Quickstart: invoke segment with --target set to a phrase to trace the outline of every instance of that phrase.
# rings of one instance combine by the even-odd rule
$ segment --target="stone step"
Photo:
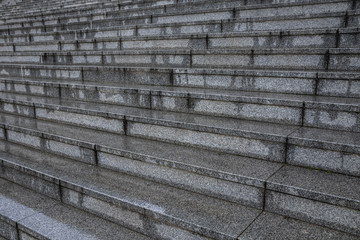
[[[267,212],[263,212],[256,220],[253,224],[248,227],[246,231],[239,236],[238,240],[246,240],[267,239],[270,237],[273,239],[320,239],[318,240],[332,239],[334,240],[341,239],[345,240],[350,239],[356,239],[357,237],[338,232],[329,232],[329,230],[325,228],[318,227],[302,221],[297,221],[293,219],[286,217],[275,215],[271,213]]]
[[[0,91],[4,92],[36,96],[51,97],[61,99],[100,103],[134,107],[156,110],[200,114],[214,116],[221,116],[260,121],[271,122],[295,125],[300,125],[304,124],[311,127],[335,128],[339,128],[346,130],[359,132],[357,124],[357,109],[360,99],[356,98],[342,98],[318,97],[303,95],[245,92],[223,90],[180,88],[155,86],[157,87],[131,85],[119,87],[109,86],[101,84],[89,85],[78,84],[48,83],[42,84],[25,81],[9,81],[0,79]]]
[[[243,16],[256,16],[287,15],[292,14],[288,11],[294,11],[298,13],[305,10],[309,13],[330,12],[345,10],[355,9],[356,5],[348,0],[313,1],[298,1],[295,3],[281,3],[273,1],[262,2],[256,1],[247,2],[243,1],[225,0],[220,3],[213,0],[207,1],[172,1],[157,1],[135,2],[129,1],[121,3],[115,2],[97,4],[95,3],[88,6],[82,5],[72,9],[69,7],[50,12],[41,11],[41,14],[27,14],[19,16],[10,16],[0,20],[0,24],[19,23],[26,21],[47,20],[61,17],[64,18],[75,17],[80,15],[89,17],[90,15],[103,14],[106,12],[108,17],[112,17],[112,14],[118,16],[120,12],[126,14],[133,11],[140,11],[144,9],[159,8],[164,8],[163,13],[176,13],[180,11],[199,10],[234,7],[241,8]],[[323,5],[323,9],[316,8],[321,4]],[[304,7],[300,10],[300,4]],[[263,10],[267,8],[270,10]],[[307,7],[309,9],[303,9]],[[314,6],[310,8],[309,6]],[[284,11],[279,11],[281,9]]]
[[[7,153],[1,153],[2,166],[0,176],[50,197],[60,200],[64,203],[92,213],[106,219],[154,238],[159,239],[236,239],[253,221],[260,214],[261,210],[240,205],[171,187],[144,179],[105,169],[23,147],[9,143],[0,145],[7,147],[10,152],[18,150],[19,156],[12,156]]]
[[[59,1],[32,0],[16,3],[16,7],[0,9],[0,142],[0,237],[9,228],[16,231],[15,239],[64,239],[61,233],[75,229],[91,228],[88,233],[100,239],[119,239],[108,235],[122,230],[124,239],[142,239],[142,234],[155,239],[360,239],[360,129],[359,125],[360,87],[360,50],[359,46],[360,2],[352,0],[240,0],[211,1],[199,0],[69,0]],[[13,195],[6,180],[28,189],[22,192],[26,197],[15,208],[19,213],[29,198],[44,195],[40,205],[53,200],[56,211],[50,207],[40,213],[40,222],[34,223],[38,215],[10,221],[7,198]],[[90,239],[78,230],[72,239]],[[49,224],[63,226],[64,230],[49,231]],[[104,226],[99,233],[94,231],[97,224]],[[8,215],[4,216],[1,209],[6,209]]]
[[[228,49],[206,50],[145,50],[103,51],[69,52],[65,53],[61,52],[44,52],[3,53],[0,57],[0,63],[59,65],[99,66],[134,67],[163,68],[185,68],[244,69],[260,69],[283,70],[316,70],[358,71],[360,66],[359,55],[359,49],[350,49],[273,49],[251,50],[234,50]]]
[[[358,235],[360,230],[359,213],[360,213],[359,202],[360,191],[359,184],[360,178],[348,177],[348,176],[308,169],[289,166],[285,166],[269,179],[266,186],[267,190],[265,198],[265,210],[287,216],[293,217],[308,222],[315,223],[335,229]]]
[[[288,136],[287,147],[287,154],[286,163],[288,164],[308,167],[314,169],[321,169],[327,171],[331,171],[360,177],[360,172],[359,139],[359,133],[338,131],[334,130],[327,130],[304,127],[297,130]]]
[[[166,86],[190,88],[235,90],[301,94],[306,95],[332,96],[347,97],[360,97],[359,77],[359,73],[351,72],[315,71],[288,71],[284,70],[270,71],[260,69],[256,70],[194,69],[155,69],[143,68],[91,67],[66,66],[56,65],[51,66],[37,65],[19,65],[12,63],[10,64],[0,64],[0,76],[3,82],[8,82],[12,85],[12,80],[16,80],[21,82],[32,82],[31,85],[39,82],[38,88],[42,89],[49,83],[100,85],[120,87],[135,85],[158,86]],[[37,90],[30,90],[27,93],[37,94]]]
[[[181,234],[187,234],[186,239],[191,239],[188,230],[218,239],[235,239],[257,218],[261,212],[258,210],[170,187],[127,175],[106,170],[52,155],[9,143],[4,143],[8,151],[16,152],[18,156],[1,153],[2,166],[1,177],[15,182],[69,204],[102,216],[103,217],[137,230],[158,238],[164,238],[164,234],[177,234],[182,230]],[[266,185],[265,210],[304,221],[318,224],[359,236],[360,213],[359,208],[359,183],[360,179],[348,176],[289,166],[284,166],[268,180]],[[153,231],[149,232],[144,228],[139,214],[144,214],[146,219],[151,221]],[[159,234],[159,219],[162,223],[161,227],[167,229]],[[62,194],[59,196],[59,188]],[[176,229],[177,226],[184,229]],[[153,192],[159,193],[154,196]],[[184,235],[180,235],[182,240]]]
[[[358,143],[359,133],[310,128],[266,123],[215,117],[185,114],[156,112],[155,110],[147,111],[125,107],[114,107],[97,104],[87,104],[83,103],[76,106],[72,103],[71,108],[65,106],[70,104],[65,100],[61,101],[62,108],[54,106],[55,101],[46,100],[48,104],[38,104],[39,100],[32,98],[34,102],[29,102],[29,97],[17,97],[23,101],[13,101],[5,98],[1,99],[1,110],[3,114],[8,113],[41,120],[62,123],[114,133],[130,136],[167,142],[194,147],[277,162],[322,169],[356,176],[360,176]],[[113,125],[104,125],[104,121],[112,121]],[[113,118],[114,113],[121,114],[117,119]],[[116,119],[117,125],[113,124]],[[100,109],[95,112],[96,107]],[[70,134],[67,138],[72,138]],[[333,136],[342,136],[337,138]]]
[[[58,155],[70,158],[75,160],[152,180],[164,184],[222,199],[228,201],[245,205],[260,209],[263,207],[265,181],[281,167],[282,163],[274,163],[251,158],[237,156],[173,144],[97,131],[41,120],[36,120],[24,117],[1,113],[2,130],[6,133],[5,139],[10,142]]]
[[[93,9],[94,7],[99,8],[104,7],[108,5],[113,5],[111,0],[109,1],[101,1],[101,3],[95,2],[94,3],[88,2],[84,2],[64,1],[48,1],[39,3],[35,2],[26,3],[22,2],[14,6],[9,7],[2,9],[2,16],[1,20],[5,22],[9,21],[12,22],[16,22],[25,16],[30,17],[36,18],[37,17],[42,16],[42,14],[53,14],[57,12],[61,12],[58,14],[66,14],[66,12],[69,12],[69,8],[74,7],[74,4],[77,4],[76,10],[86,11],[88,9]],[[120,3],[116,0],[116,4]]]
[[[135,4],[136,3],[130,2],[121,5],[117,2],[106,5],[102,4],[96,8],[92,8],[87,10],[72,9],[60,11],[54,13],[31,16],[27,16],[20,18],[4,20],[3,25],[7,24],[9,26],[19,27],[28,26],[42,26],[48,24],[68,24],[85,20],[90,21],[102,19],[109,19],[123,17],[132,17],[146,15],[152,15],[170,13],[187,12],[191,12],[196,9],[201,10],[210,10],[235,7],[244,5],[241,1],[227,0],[220,3],[213,0],[208,1],[182,2],[175,3],[175,1],[152,1],[154,2],[149,1]],[[338,6],[342,9],[345,6]]]
[[[264,17],[242,18],[238,19],[228,15],[234,14],[232,8],[226,12],[216,12],[218,20],[209,20],[211,19],[217,19],[209,13],[209,15],[205,15],[208,19],[203,20],[200,13],[198,18],[188,15],[179,15],[184,17],[184,21],[161,23],[153,17],[149,16],[126,18],[121,20],[115,19],[79,22],[70,24],[61,24],[33,27],[8,28],[4,25],[0,31],[0,36],[19,34],[38,34],[46,32],[71,31],[78,30],[88,31],[102,29],[102,31],[109,30],[114,31],[114,27],[117,27],[115,31],[120,36],[153,36],[179,34],[220,33],[231,32],[268,31],[280,31],[306,29],[319,29],[351,27],[358,27],[357,23],[359,16],[359,11],[352,11],[337,13],[330,13],[318,14],[307,16],[302,15],[273,17]]]
[[[291,126],[287,125],[218,117],[198,115],[185,113],[166,112],[160,111],[113,105],[59,100],[52,98],[34,97],[2,93],[1,110],[5,112],[34,118],[60,122],[110,132],[114,132],[131,136],[176,143],[184,145],[192,146],[262,159],[279,162],[283,162],[285,157],[285,147],[286,137],[297,129],[297,126]]]
[[[44,18],[44,19],[57,17],[60,16],[75,16],[79,14],[87,15],[108,12],[118,10],[116,11],[126,10],[128,11],[140,9],[148,7],[153,7],[162,6],[166,5],[170,7],[173,5],[192,4],[205,4],[209,2],[217,3],[212,0],[208,1],[194,0],[188,1],[190,0],[181,1],[183,0],[168,0],[164,1],[160,0],[155,1],[110,1],[104,2],[104,1],[85,4],[67,4],[67,5],[62,2],[62,6],[53,6],[49,9],[38,11],[26,11],[26,12],[19,10],[15,13],[23,13],[23,15],[19,14],[15,15],[15,17],[13,13],[5,18],[3,22],[8,23],[22,22],[25,14],[27,20],[31,20],[39,18]],[[259,0],[253,1],[249,4],[256,4],[260,2]],[[244,5],[243,0],[236,5]],[[234,0],[225,0],[224,2],[230,2]],[[58,1],[55,1],[55,5],[57,5]]]
[[[151,239],[141,234],[132,231],[83,211],[81,211],[73,207],[67,206],[47,197],[8,181],[0,179],[0,235],[0,239],[16,240],[17,239],[111,239],[149,239]]]
[[[131,10],[128,9],[103,12],[96,14],[92,13],[88,15],[81,13],[74,16],[60,17],[54,17],[47,19],[29,20],[25,18],[23,22],[15,23],[7,23],[3,28],[0,24],[0,29],[43,26],[58,24],[72,24],[76,22],[87,22],[110,19],[115,19],[118,21],[126,17],[151,18],[151,23],[165,23],[188,22],[190,17],[192,21],[202,21],[219,19],[261,17],[271,17],[299,15],[310,15],[314,14],[344,12],[352,9],[352,2],[348,0],[343,1],[321,2],[309,2],[306,6],[304,2],[295,4],[288,3],[284,4],[257,5],[243,7],[241,2],[227,2],[223,3],[205,2],[201,2],[196,6],[187,4],[165,5],[148,8],[143,8]],[[183,15],[190,12],[191,16]]]
[[[70,40],[65,40],[55,39],[56,35],[44,35],[32,36],[32,41],[29,42],[29,35],[15,36],[4,36],[0,41],[0,52],[28,52],[61,51],[66,52],[83,51],[138,50],[160,50],[197,49],[225,49],[229,48],[234,49],[243,49],[251,48],[253,49],[270,48],[345,48],[351,46],[357,46],[359,42],[359,29],[349,28],[348,29],[328,30],[318,30],[310,33],[304,30],[300,31],[278,32],[233,33],[188,35],[169,36],[131,37],[109,37],[88,39]],[[78,33],[72,32],[70,38],[76,39]]]
[[[6,45],[13,46],[12,44],[22,46],[41,43],[62,42],[69,44],[73,41],[78,42],[77,46],[80,50],[88,45],[88,41],[94,45],[98,45],[98,49],[106,49],[110,43],[115,41],[118,49],[132,49],[148,47],[157,48],[175,48],[171,45],[176,44],[184,48],[189,47],[194,48],[199,47],[206,48],[227,47],[231,48],[248,47],[269,47],[323,47],[330,48],[354,46],[358,45],[358,37],[359,32],[357,28],[339,28],[341,29],[313,30],[310,32],[306,30],[272,31],[268,32],[264,31],[258,31],[239,33],[179,34],[159,36],[154,35],[146,36],[121,36],[121,30],[115,29],[101,29],[81,31],[63,31],[43,33],[37,33],[32,35],[26,34],[16,34],[0,36],[0,43]],[[64,49],[63,44],[53,49]],[[8,48],[9,52],[15,50]]]

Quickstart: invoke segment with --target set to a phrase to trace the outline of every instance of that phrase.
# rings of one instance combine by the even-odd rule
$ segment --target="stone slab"
[[[145,229],[144,219],[140,218],[141,214],[188,229],[210,237],[229,239],[238,236],[239,232],[243,229],[259,214],[259,210],[249,208],[193,193],[169,187],[126,175],[103,169],[94,169],[88,165],[78,163],[62,158],[62,164],[58,164],[60,159],[55,156],[43,158],[50,162],[44,164],[44,160],[38,161],[38,155],[43,153],[26,150],[22,153],[27,154],[27,160],[21,160],[20,158],[12,159],[13,164],[26,164],[28,168],[35,169],[44,173],[61,178],[63,188],[63,201],[70,204],[83,208],[114,221],[123,222],[117,212],[124,212],[124,208],[133,210],[125,210],[132,219],[126,218],[127,222],[134,228],[142,230],[142,232],[150,231],[154,234],[161,234],[161,229],[155,220],[155,227],[150,230]],[[201,213],[193,209],[202,209]],[[109,211],[109,206],[112,206],[113,211]],[[78,200],[81,195],[84,201]],[[179,199],[175,202],[168,199]],[[153,192],[159,192],[155,196]]]
[[[286,217],[281,216],[271,213],[265,212],[259,216],[255,222],[251,225],[249,227],[245,232],[240,235],[239,240],[252,239],[262,240],[269,239],[307,239],[330,240],[354,240],[358,238],[356,236],[337,231],[327,228]]]
[[[17,231],[19,231],[20,237],[30,236],[30,238],[43,239],[43,238],[54,239],[108,239],[120,237],[124,239],[147,239],[147,237],[98,218],[70,207],[68,207],[44,196],[4,180],[1,180],[1,200],[2,206],[6,205],[6,211],[1,211],[1,216],[11,219],[17,223]],[[18,238],[9,238],[13,240]]]

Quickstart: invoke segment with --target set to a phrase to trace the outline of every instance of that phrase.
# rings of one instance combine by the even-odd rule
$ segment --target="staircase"
[[[0,44],[0,239],[221,239],[360,239],[360,0],[223,0],[110,0],[104,1],[66,0],[40,0],[22,1],[1,1]]]

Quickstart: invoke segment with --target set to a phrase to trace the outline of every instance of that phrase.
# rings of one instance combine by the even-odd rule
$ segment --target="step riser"
[[[286,164],[308,167],[315,169],[320,169],[333,172],[346,174],[354,176],[360,177],[360,157],[359,153],[351,152],[345,152],[340,149],[323,149],[319,148],[293,144],[291,144],[292,141],[290,137],[287,153]]]
[[[349,233],[359,235],[360,233],[358,226],[360,225],[360,211],[354,210],[330,204],[289,195],[272,191],[266,191],[266,201],[265,210],[282,215],[288,216],[297,219],[317,224]]]
[[[12,221],[9,219],[7,219],[0,215],[0,236],[4,237],[6,239],[13,240],[17,240],[18,238],[18,234],[16,226],[16,223]]]
[[[342,130],[356,132],[360,132],[360,128],[358,124],[360,121],[360,115],[356,110],[352,111],[346,111],[327,109],[316,109],[312,108],[311,104],[305,109],[304,118],[304,126],[316,127],[321,128],[338,130]]]
[[[193,131],[191,130],[172,127],[135,122],[128,121],[127,132],[128,135],[133,136],[169,142],[193,146],[219,151],[251,157],[272,161],[281,162],[284,157],[285,148],[284,143],[278,142],[272,142],[258,139],[217,134],[206,132]]]
[[[229,54],[203,54],[199,53],[189,54],[176,53],[172,54],[162,54],[158,53],[150,54],[125,54],[89,53],[85,55],[63,54],[43,54],[45,55],[29,54],[0,56],[0,63],[13,63],[57,65],[61,64],[82,65],[103,65],[131,67],[169,67],[202,68],[206,67],[221,68],[242,68],[259,69],[314,70],[350,70],[357,71],[360,65],[360,61],[358,55],[340,54],[342,53],[334,54],[326,53],[322,54],[318,53],[275,53],[245,52],[247,53]],[[345,64],[336,64],[340,62]]]
[[[89,128],[112,132],[122,134],[124,134],[123,124],[124,125],[122,116],[106,116],[106,114],[98,114],[98,112],[84,111],[75,110],[70,108],[66,108],[60,109],[48,106],[35,106],[31,104],[17,103],[13,102],[0,102],[0,109],[4,112],[15,114],[32,118],[42,119],[46,119],[52,121],[57,121],[69,124],[77,125]]]
[[[304,15],[309,16],[309,15],[325,13],[334,12],[344,12],[352,9],[352,2],[329,3],[323,2],[323,4],[318,4],[308,5],[302,4],[301,6],[283,7],[278,7],[258,9],[245,9],[239,11],[235,13],[236,18],[251,18],[255,16],[271,17],[280,16],[285,16]]]
[[[351,97],[359,98],[360,96],[360,83],[359,81],[355,79],[351,80],[336,80],[324,78],[325,79],[319,79],[317,90],[318,95],[327,96]]]

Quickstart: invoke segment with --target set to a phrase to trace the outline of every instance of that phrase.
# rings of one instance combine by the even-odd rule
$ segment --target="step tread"
[[[11,156],[10,154],[2,152],[0,154],[2,160],[12,166],[22,166],[22,168],[31,169],[37,174],[45,175],[60,181],[67,187],[80,189],[97,195],[97,198],[107,199],[111,199],[139,212],[162,219],[168,219],[179,224],[183,223],[194,228],[220,233],[235,238],[258,216],[261,210],[251,208],[232,203],[160,184],[136,177],[89,165],[53,155],[21,147],[16,146],[10,147],[12,152],[16,149],[21,150],[22,157]]]
[[[281,216],[267,212],[263,212],[249,228],[245,232],[241,234],[238,240],[244,240],[255,239],[259,240],[272,239],[306,239],[329,240],[354,240],[359,238],[342,232],[339,232],[315,225],[290,218]]]
[[[21,232],[26,233],[35,237],[44,237],[48,239],[120,239],[151,239],[143,235],[122,227],[69,206],[66,206],[52,199],[0,178],[0,216],[11,222],[16,223]]]

